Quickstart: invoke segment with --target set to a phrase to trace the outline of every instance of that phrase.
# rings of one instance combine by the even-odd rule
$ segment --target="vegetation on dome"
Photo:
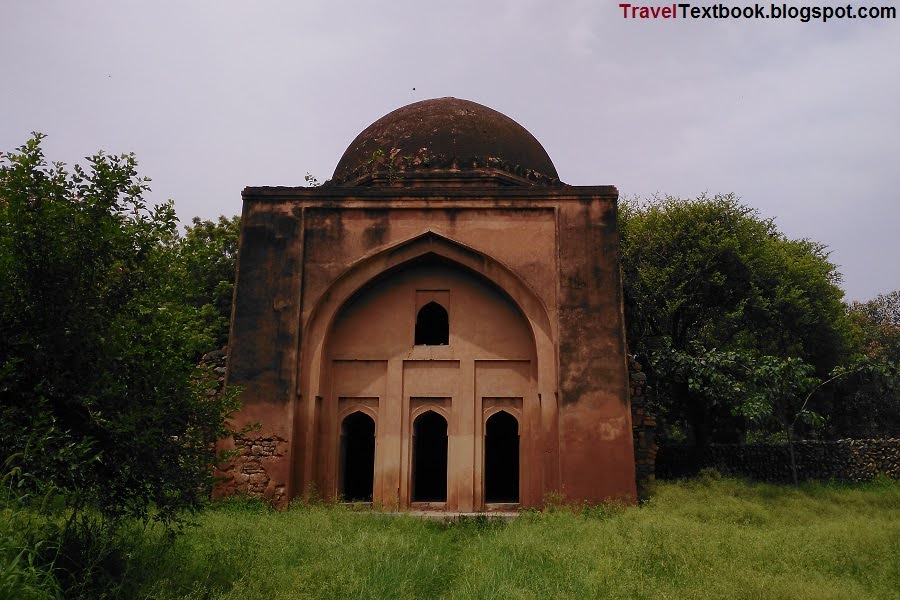
[[[537,182],[558,181],[558,174],[550,158],[538,140],[522,126],[502,113],[474,102],[452,98],[440,98],[417,102],[393,111],[371,124],[352,141],[339,161],[331,181],[337,184],[353,182],[378,153],[392,163],[401,160],[413,163],[417,157],[434,157],[440,160],[415,164],[419,169],[455,165],[456,169],[468,169],[486,166],[488,159],[498,166],[503,165],[510,171],[518,171],[523,178],[527,173],[533,173],[532,179]]]

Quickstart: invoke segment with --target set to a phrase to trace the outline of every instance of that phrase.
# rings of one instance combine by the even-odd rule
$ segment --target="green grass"
[[[706,478],[690,482],[660,484],[653,499],[641,508],[597,508],[576,512],[561,509],[524,514],[509,524],[475,519],[450,524],[323,507],[308,507],[279,512],[248,504],[232,504],[209,510],[166,554],[143,557],[145,569],[136,598],[280,599],[285,598],[697,598],[900,598],[900,483],[881,482],[864,486],[808,485],[796,488]]]

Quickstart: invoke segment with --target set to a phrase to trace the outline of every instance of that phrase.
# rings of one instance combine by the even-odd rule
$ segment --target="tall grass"
[[[45,531],[43,519],[35,516],[32,511],[8,502],[0,510],[0,598],[39,599],[54,599],[62,597],[62,590],[53,572],[52,565],[46,561],[45,556],[55,551],[54,537]]]
[[[168,554],[140,557],[147,568],[136,597],[149,598],[548,598],[897,598],[900,588],[900,484],[891,481],[859,486],[811,484],[796,488],[708,478],[693,481],[659,485],[653,500],[639,508],[560,509],[524,514],[509,524],[477,518],[447,523],[322,507],[308,507],[279,512],[254,504],[221,506],[202,515],[197,526],[179,539]]]
[[[132,597],[135,587],[147,576],[139,569],[157,566],[160,554],[170,545],[171,537],[162,528],[148,533],[145,526],[134,520],[112,521],[92,511],[73,512],[61,496],[49,492],[42,497],[4,493],[0,499],[0,600],[88,599],[99,600]]]

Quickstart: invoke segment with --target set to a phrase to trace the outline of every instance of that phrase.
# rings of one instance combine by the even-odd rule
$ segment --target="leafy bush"
[[[236,407],[234,392],[207,398],[210,374],[197,369],[197,359],[216,342],[199,307],[188,302],[173,273],[177,267],[179,236],[172,202],[149,208],[142,199],[149,182],[138,175],[134,155],[111,156],[101,153],[87,159],[88,167],[47,164],[41,146],[42,135],[37,134],[15,152],[0,156],[0,332],[0,456],[14,457],[14,504],[32,511],[35,498],[53,498],[62,508],[54,515],[43,517],[51,545],[35,543],[19,560],[41,557],[62,575],[62,584],[69,595],[98,596],[106,593],[89,582],[122,578],[123,528],[133,521],[156,521],[173,531],[183,525],[185,512],[201,507],[211,484],[210,464],[215,460],[215,440],[228,433],[224,421]]]

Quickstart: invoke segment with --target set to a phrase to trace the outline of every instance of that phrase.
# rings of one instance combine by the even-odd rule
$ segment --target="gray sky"
[[[734,192],[791,237],[807,237],[827,244],[843,275],[847,299],[865,299],[900,288],[900,164],[900,20],[795,21],[624,20],[615,0],[438,2],[395,0],[345,2],[241,1],[0,0],[0,38],[4,53],[0,81],[0,150],[19,147],[33,130],[44,132],[47,158],[73,163],[98,150],[137,153],[141,173],[153,178],[151,202],[174,199],[181,221],[240,213],[240,190],[247,185],[303,185],[306,172],[326,181],[347,145],[368,124],[395,108],[426,98],[453,96],[479,102],[515,118],[544,144],[564,182],[576,185],[613,184],[627,197],[657,193],[694,197],[702,193]],[[894,0],[865,3],[896,5]]]

